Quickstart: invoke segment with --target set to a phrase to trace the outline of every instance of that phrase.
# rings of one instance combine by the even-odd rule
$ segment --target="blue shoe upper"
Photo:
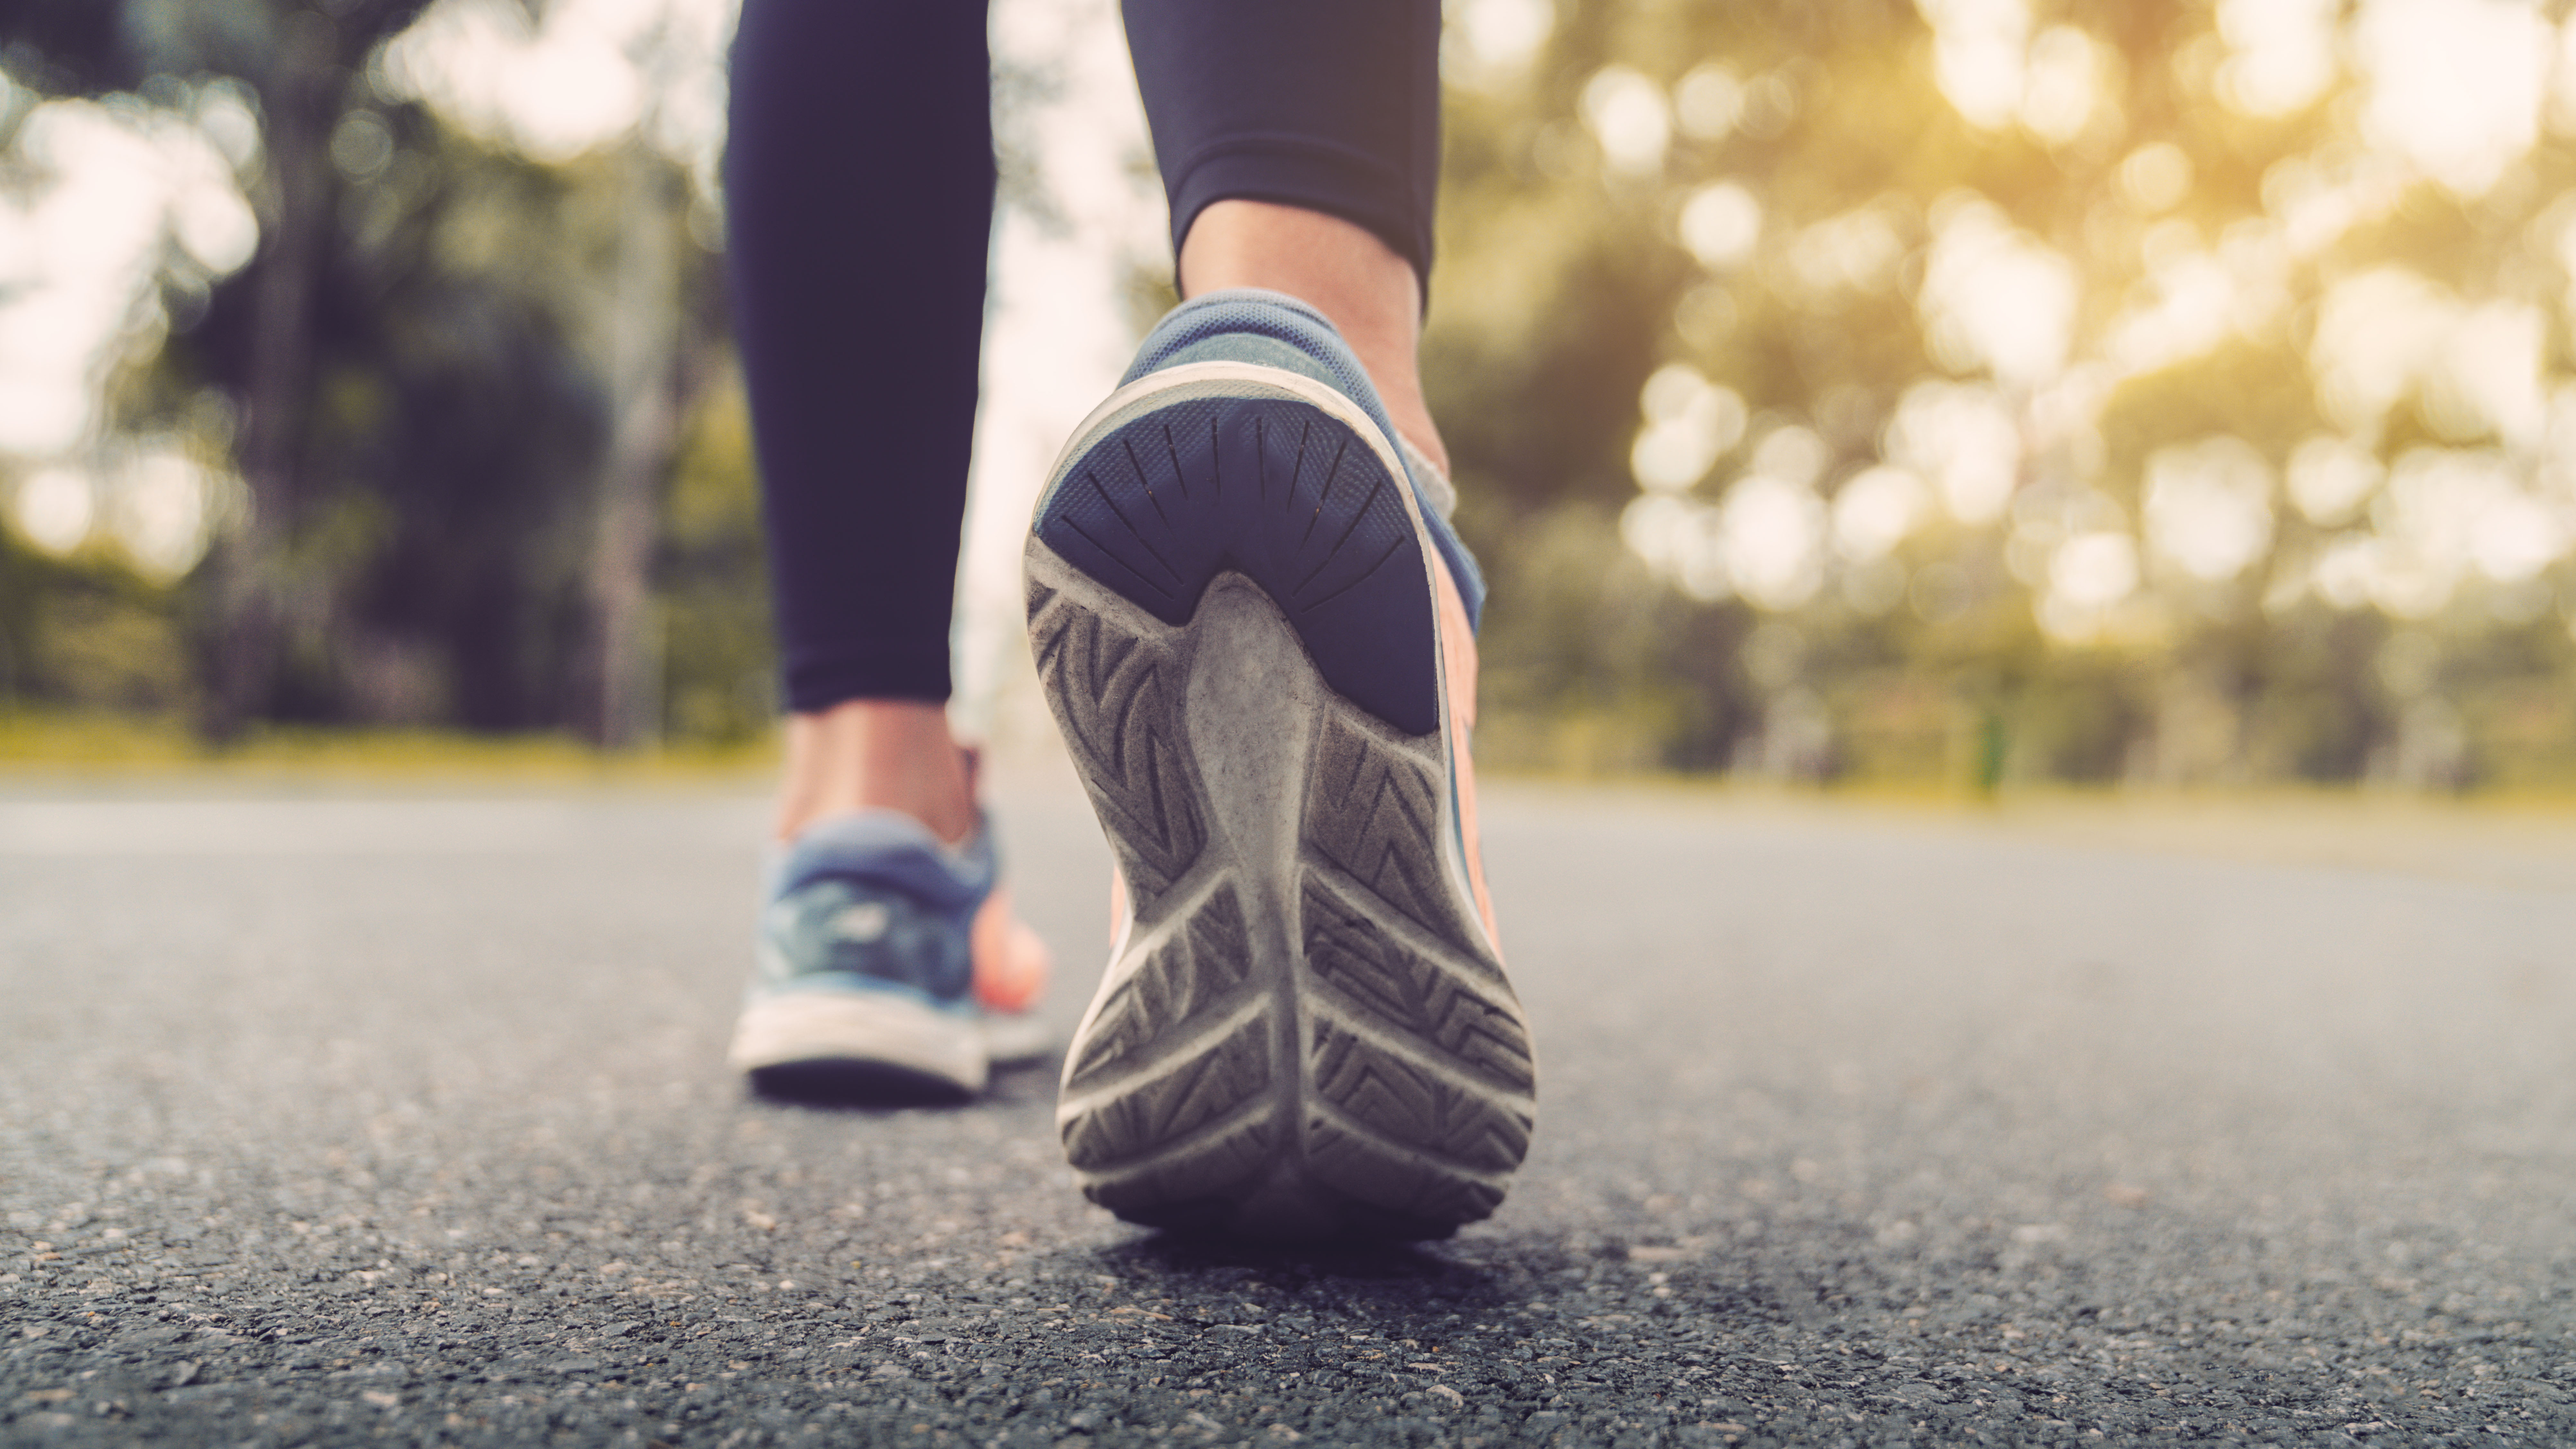
[[[945,1010],[973,1012],[971,924],[997,878],[998,864],[988,825],[963,847],[945,847],[921,823],[894,811],[871,811],[823,820],[794,841],[773,871],[760,926],[756,992],[827,990],[900,992]]]
[[[1242,287],[1208,293],[1181,304],[1166,315],[1148,335],[1122,381],[1123,385],[1165,368],[1201,361],[1237,361],[1277,367],[1325,384],[1356,402],[1392,443],[1399,437],[1363,366],[1330,321],[1310,305],[1286,294]],[[1481,571],[1407,458],[1407,476],[1428,529],[1459,591],[1472,626],[1479,623],[1486,591]]]

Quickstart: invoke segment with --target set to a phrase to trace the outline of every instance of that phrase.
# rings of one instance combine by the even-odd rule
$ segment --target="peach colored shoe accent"
[[[997,885],[979,909],[972,927],[973,990],[979,1005],[992,1012],[1019,1013],[1033,1009],[1042,994],[1051,969],[1051,953],[1034,930],[1013,915],[1008,886]]]
[[[974,995],[985,1010],[1014,1015],[1032,1010],[1042,995],[1051,970],[1053,957],[1041,938],[1012,912],[1008,885],[997,883],[976,915],[970,937]],[[980,799],[981,749],[972,745],[960,747],[970,793]]]
[[[1444,681],[1452,724],[1457,804],[1469,881],[1490,942],[1500,958],[1499,934],[1482,867],[1474,773],[1470,753],[1470,740],[1475,722],[1478,657],[1475,635],[1460,593],[1437,549],[1425,549],[1434,582],[1442,645]]]

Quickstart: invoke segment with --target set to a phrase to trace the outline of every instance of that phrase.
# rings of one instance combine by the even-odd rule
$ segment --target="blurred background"
[[[1445,39],[1447,171],[1425,372],[1460,475],[1463,528],[1491,574],[1479,759],[1505,769],[1594,774],[1671,771],[1972,794],[2052,782],[2172,787],[2312,783],[2433,792],[2565,793],[2576,768],[2576,21],[2507,0],[1454,0]],[[0,0],[0,758],[69,758],[139,740],[204,751],[357,732],[576,739],[609,751],[759,750],[776,720],[755,484],[719,282],[725,0]],[[957,648],[966,725],[996,738],[1039,728],[1016,618],[1018,539],[1046,463],[1169,296],[1164,216],[1113,5],[1100,0],[995,0],[1002,209]]]

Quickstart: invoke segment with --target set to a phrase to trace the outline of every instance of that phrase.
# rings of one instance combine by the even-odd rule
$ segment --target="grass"
[[[229,747],[213,748],[196,738],[182,720],[103,713],[17,711],[0,713],[0,782],[67,784],[229,778],[247,782],[434,786],[465,783],[530,786],[682,784],[699,783],[765,785],[778,767],[779,751],[774,738],[738,745],[681,744],[607,754],[564,734],[489,736],[446,731],[260,727]]]
[[[1744,817],[1875,819],[1889,828],[1992,831],[2066,845],[2271,863],[2388,870],[2528,889],[2576,890],[2576,795],[2548,789],[2486,789],[2463,796],[2320,784],[2165,789],[2013,782],[1982,798],[1963,780],[1851,780],[1816,786],[1637,770],[1533,770],[1523,767],[1484,771],[1492,800],[1568,795],[1684,814],[1713,809]],[[687,744],[607,755],[564,735],[482,736],[440,731],[266,728],[219,752],[194,739],[181,720],[105,713],[0,712],[0,793],[285,793],[709,789],[761,793],[773,787],[780,755],[775,737],[730,747]],[[1053,778],[1026,772],[1031,756],[1008,791]]]
[[[182,719],[109,712],[0,711],[0,784],[234,780],[254,784],[614,786],[709,784],[766,788],[775,777],[781,754],[775,735],[729,746],[684,742],[609,754],[564,734],[478,735],[454,730],[261,727],[232,746],[216,749],[195,738]],[[2004,821],[2152,816],[2171,821],[2269,823],[2422,820],[2576,823],[2576,791],[2552,788],[2488,788],[2455,795],[2348,785],[2280,784],[2177,788],[2018,782],[1981,796],[1964,781],[1926,778],[1846,779],[1824,785],[1760,782],[1719,774],[1679,774],[1648,769],[1554,769],[1524,759],[1479,769],[1490,785],[1548,790],[1568,788],[1668,801],[1802,808],[1843,805],[1902,814],[1962,814]]]

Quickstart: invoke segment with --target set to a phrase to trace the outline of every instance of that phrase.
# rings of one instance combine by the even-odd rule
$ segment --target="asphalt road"
[[[1542,1049],[1540,1138],[1497,1218],[1419,1250],[1260,1252],[1156,1240],[1081,1203],[1052,1144],[1050,1073],[1019,1073],[967,1110],[826,1113],[750,1102],[720,1062],[745,950],[761,809],[746,799],[594,793],[514,800],[81,797],[22,783],[0,795],[0,1441],[12,1443],[1401,1444],[2396,1443],[2576,1442],[2576,830],[2449,850],[2412,838],[2374,865],[2361,815],[2308,863],[2269,858],[2225,825],[2180,823],[2143,845],[2050,827],[1737,801],[1502,790],[1489,801],[1489,853],[1509,952]],[[1101,955],[1105,856],[1077,800],[1038,790],[1004,818],[1025,907],[1067,960],[1056,1010],[1069,1026]]]

